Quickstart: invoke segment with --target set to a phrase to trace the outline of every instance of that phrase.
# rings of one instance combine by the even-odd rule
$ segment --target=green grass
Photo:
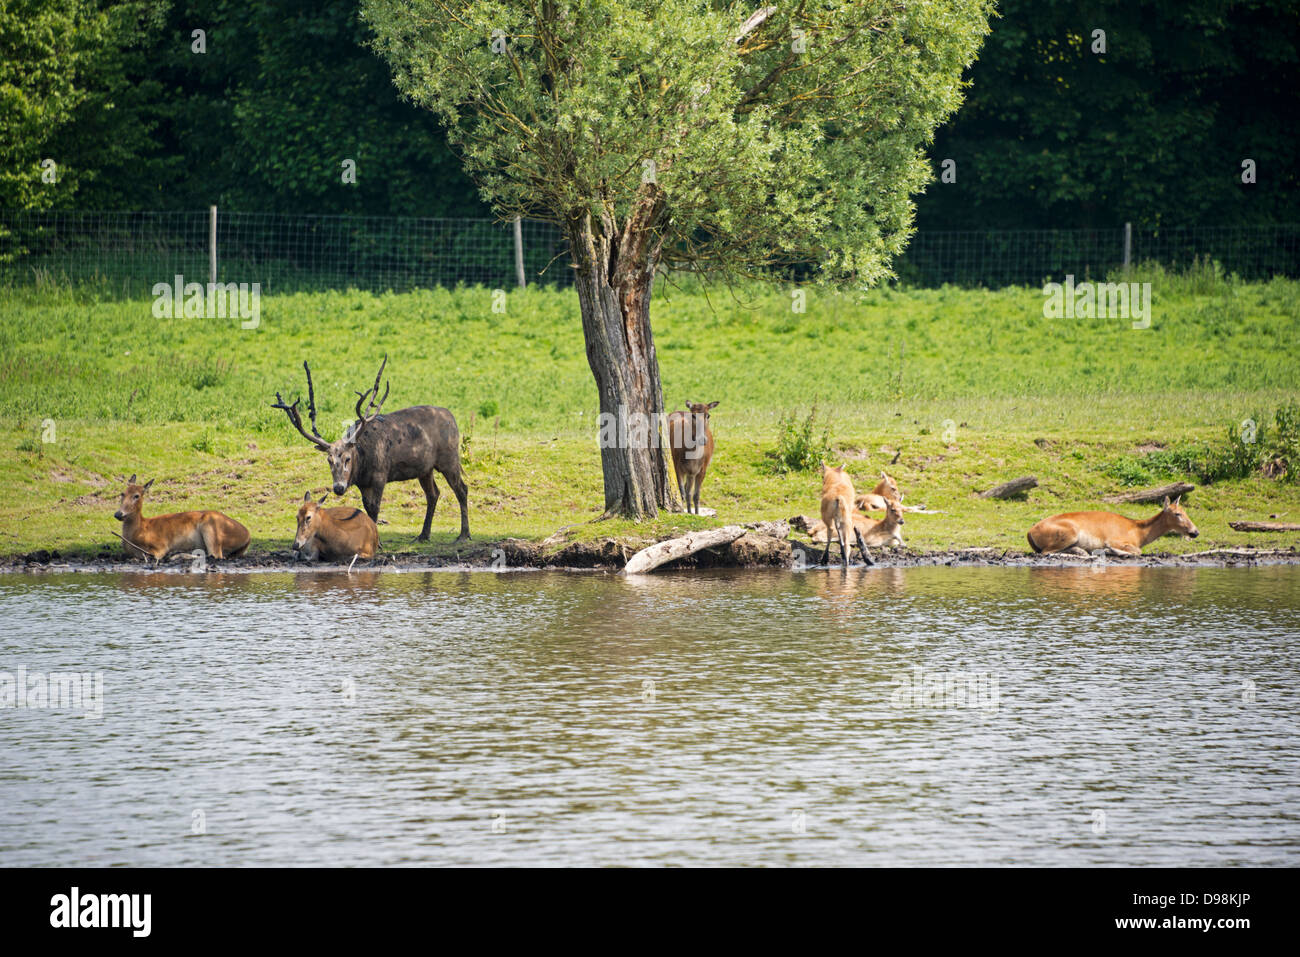
[[[1135,331],[1125,319],[1045,320],[1041,290],[880,289],[864,295],[810,289],[806,313],[793,313],[787,288],[656,290],[652,318],[668,407],[718,400],[712,421],[719,445],[701,500],[719,511],[717,520],[666,514],[654,522],[577,524],[569,537],[655,536],[680,528],[815,513],[820,484],[815,474],[772,468],[782,416],[803,420],[814,403],[837,455],[868,488],[887,463],[908,497],[945,513],[909,516],[904,537],[916,548],[985,545],[1025,548],[1025,529],[1044,514],[1102,506],[1100,498],[1152,473],[1151,452],[1222,442],[1228,426],[1300,400],[1300,282],[1242,283],[1212,272],[1169,276],[1151,270],[1132,278],[1154,282],[1152,328]],[[157,477],[145,514],[202,506],[222,509],[251,527],[255,548],[287,546],[302,491],[325,489],[327,466],[269,405],[278,389],[290,400],[304,389],[301,361],[312,360],[322,433],[334,439],[386,351],[393,391],[387,407],[426,403],[448,406],[468,433],[471,524],[476,540],[537,539],[597,516],[602,499],[595,433],[596,396],[584,352],[575,293],[543,289],[510,292],[505,313],[493,313],[491,290],[473,288],[382,295],[332,292],[263,298],[260,327],[241,331],[237,320],[154,319],[149,301],[99,300],[82,288],[0,289],[0,554],[55,548],[67,555],[120,547],[111,515],[124,476]],[[1286,538],[1235,533],[1226,522],[1275,514],[1300,522],[1300,486],[1255,475],[1199,488],[1187,502],[1203,536],[1194,543],[1167,538],[1151,550],[1188,551],[1221,544],[1279,544]],[[389,486],[381,535],[388,550],[407,550],[423,516],[423,496],[414,482]],[[1041,485],[1023,502],[980,501],[971,492],[1023,474],[1036,474]],[[420,550],[447,552],[458,527],[454,499],[444,487],[432,543]],[[1152,509],[1120,507],[1135,518]]]

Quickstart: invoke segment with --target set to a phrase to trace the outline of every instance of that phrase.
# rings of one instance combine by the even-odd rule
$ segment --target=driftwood
[[[1230,527],[1240,532],[1295,532],[1300,531],[1300,524],[1275,522],[1251,521],[1234,521],[1229,523]]]
[[[1166,497],[1172,498],[1192,492],[1196,486],[1185,482],[1178,482],[1169,485],[1104,497],[1103,501],[1109,503],[1142,503],[1162,501]]]
[[[640,574],[648,572],[666,563],[686,556],[706,548],[728,544],[751,531],[743,525],[730,525],[720,528],[695,531],[680,537],[656,543],[635,553],[628,561],[624,570],[624,574]]]
[[[1007,498],[1025,492],[1037,486],[1037,479],[1032,476],[1025,476],[996,486],[978,494],[979,498]]]

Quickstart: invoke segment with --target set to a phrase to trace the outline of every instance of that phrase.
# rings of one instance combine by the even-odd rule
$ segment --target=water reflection
[[[294,571],[275,574],[0,576],[0,671],[103,671],[105,715],[97,720],[51,709],[0,710],[0,864],[390,864],[394,863],[1295,864],[1300,840],[1295,639],[1300,630],[1300,569],[1105,568],[940,568],[668,573],[629,579],[610,574]],[[974,707],[959,697],[964,681],[998,692]],[[192,834],[193,811],[203,810],[206,833]],[[899,694],[906,682],[927,690],[916,698]]]

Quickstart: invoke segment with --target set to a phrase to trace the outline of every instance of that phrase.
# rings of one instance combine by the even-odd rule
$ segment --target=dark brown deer
[[[328,561],[353,558],[372,559],[379,547],[377,528],[369,516],[356,507],[323,508],[328,492],[317,502],[307,492],[297,514],[297,529],[293,546],[294,556],[312,563],[319,559]]]
[[[342,496],[352,484],[359,488],[366,513],[377,524],[384,488],[388,482],[418,479],[426,495],[426,514],[418,541],[428,541],[431,523],[440,494],[433,475],[441,472],[458,500],[462,526],[457,541],[469,539],[467,489],[460,463],[460,434],[454,416],[445,408],[424,405],[405,408],[388,414],[380,414],[390,391],[386,382],[383,398],[379,398],[379,387],[388,356],[384,357],[372,388],[359,395],[356,407],[357,420],[337,442],[329,443],[317,431],[313,384],[308,362],[303,363],[307,377],[311,434],[305,430],[298,408],[300,398],[287,406],[278,391],[272,407],[283,409],[300,434],[328,456],[335,495]]]
[[[714,437],[708,425],[711,410],[720,403],[715,401],[707,404],[686,403],[688,411],[675,411],[668,416],[669,442],[679,489],[687,512],[699,513],[700,490],[714,451]]]

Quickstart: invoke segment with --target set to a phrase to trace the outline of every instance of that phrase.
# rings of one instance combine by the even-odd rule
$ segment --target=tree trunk
[[[653,186],[643,192],[621,231],[611,218],[595,219],[588,213],[572,219],[568,226],[588,361],[596,381],[599,398],[602,466],[606,515],[653,519],[660,509],[676,509],[671,493],[665,450],[661,442],[663,406],[662,389],[649,318],[652,284],[661,246],[652,226],[662,211],[662,198]]]

